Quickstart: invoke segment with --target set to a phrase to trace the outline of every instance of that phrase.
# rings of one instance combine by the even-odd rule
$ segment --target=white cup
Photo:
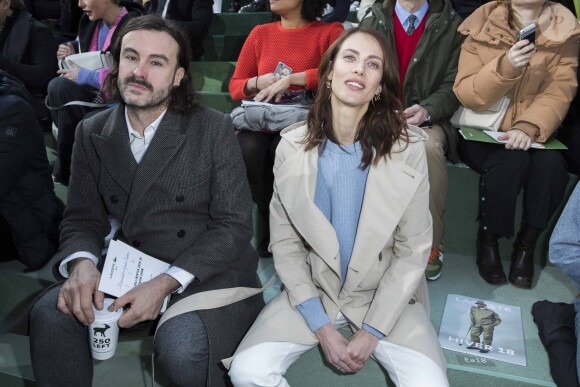
[[[93,358],[99,360],[105,360],[110,358],[114,355],[118,340],[119,328],[117,323],[124,311],[121,308],[113,312],[109,312],[107,309],[114,301],[114,299],[106,298],[104,300],[104,306],[102,310],[97,310],[93,304],[93,308],[95,315],[95,319],[93,323],[89,325],[89,342]]]

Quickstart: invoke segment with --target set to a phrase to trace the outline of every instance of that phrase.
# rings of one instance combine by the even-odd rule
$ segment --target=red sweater
[[[393,11],[394,27],[394,34],[398,60],[399,64],[399,68],[401,89],[401,97],[403,94],[404,82],[406,73],[410,62],[415,52],[416,47],[424,30],[428,14],[425,15],[416,29],[410,36],[407,34],[400,21],[395,11]]]
[[[292,69],[294,73],[305,72],[307,84],[305,89],[316,90],[318,86],[318,66],[326,50],[339,36],[343,31],[343,26],[339,23],[326,23],[318,21],[314,21],[303,27],[295,29],[284,29],[279,22],[270,23],[256,26],[250,33],[246,40],[240,53],[234,74],[229,83],[229,92],[234,100],[248,99],[250,95],[244,94],[244,86],[249,78],[273,72],[280,61],[284,63]],[[295,89],[300,87],[291,87]]]

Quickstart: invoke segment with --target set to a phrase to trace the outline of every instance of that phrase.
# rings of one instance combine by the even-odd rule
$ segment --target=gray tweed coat
[[[76,251],[88,251],[99,258],[105,235],[109,232],[108,213],[122,222],[119,238],[146,253],[187,271],[195,275],[195,281],[181,294],[172,296],[172,303],[192,293],[230,287],[260,287],[256,274],[258,258],[250,244],[252,234],[251,201],[244,164],[229,116],[201,106],[184,116],[168,111],[161,122],[153,139],[141,162],[137,164],[131,152],[123,105],[119,105],[81,122],[77,130],[73,154],[72,171],[64,220],[61,225],[61,248],[57,256],[61,259]],[[260,295],[223,307],[199,312],[208,333],[210,353],[209,387],[229,384],[227,376],[218,366],[220,359],[231,356],[263,305],[262,299]]]

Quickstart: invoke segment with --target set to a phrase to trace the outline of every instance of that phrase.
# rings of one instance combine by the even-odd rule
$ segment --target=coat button
[[[132,246],[136,248],[138,248],[140,246],[140,242],[136,240],[133,240],[132,242]]]
[[[177,237],[182,238],[184,237],[186,233],[185,230],[181,229],[183,230],[179,230],[177,233]]]
[[[184,201],[184,196],[182,195],[178,195],[178,197],[177,195],[175,199],[176,201],[176,202],[180,203]]]
[[[114,195],[113,195],[111,196],[110,197],[110,202],[114,204],[118,203],[119,201],[119,200],[118,196]]]

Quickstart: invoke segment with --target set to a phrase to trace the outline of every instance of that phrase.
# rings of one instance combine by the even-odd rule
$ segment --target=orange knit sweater
[[[248,36],[240,53],[235,71],[229,85],[229,92],[234,100],[248,99],[250,95],[244,94],[244,86],[249,78],[273,72],[280,61],[291,67],[294,73],[305,72],[307,83],[306,88],[310,90],[316,90],[318,83],[318,73],[317,69],[321,59],[326,50],[338,37],[344,29],[340,23],[326,23],[318,21],[314,21],[303,27],[295,29],[284,29],[279,22],[270,23],[256,26]],[[299,87],[291,87],[295,89]]]

